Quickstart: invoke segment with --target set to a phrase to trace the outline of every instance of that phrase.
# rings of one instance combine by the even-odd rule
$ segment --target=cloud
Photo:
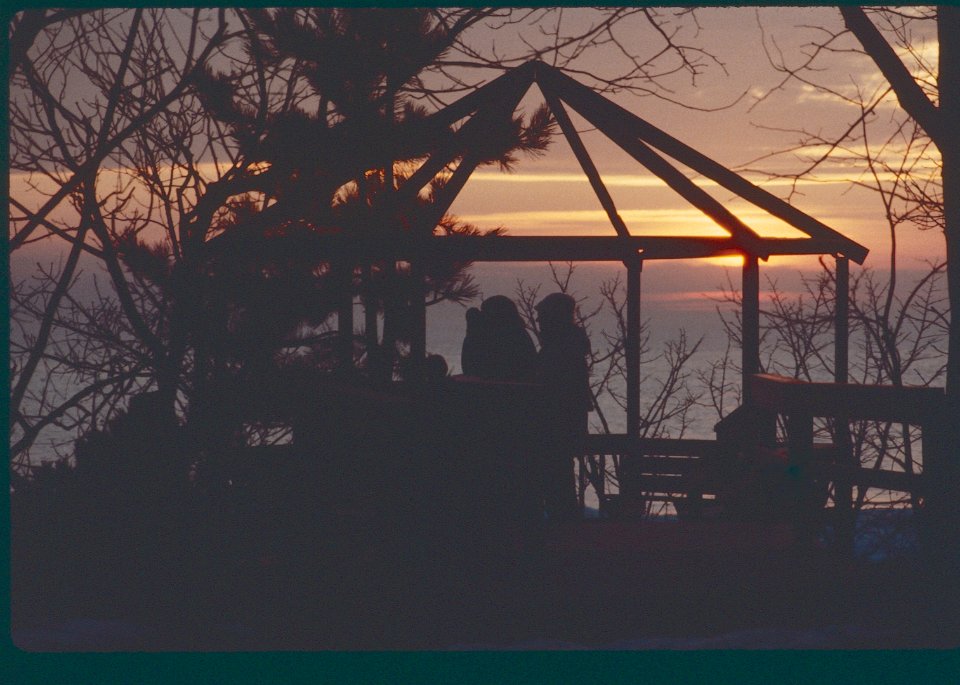
[[[602,209],[584,210],[546,210],[531,210],[479,212],[458,214],[461,220],[485,227],[504,226],[516,234],[541,235],[567,234],[598,235],[614,235],[614,230],[610,224],[606,214]],[[696,208],[621,208],[617,211],[632,233],[639,235],[655,235],[725,237],[729,234]],[[758,209],[746,208],[734,212],[742,221],[762,235],[769,237],[804,237],[802,233]]]
[[[581,173],[501,173],[485,171],[477,171],[470,178],[470,183],[547,184],[571,184],[590,185],[587,177]],[[764,188],[783,188],[797,186],[821,186],[827,184],[849,185],[859,174],[852,170],[818,173],[815,177],[799,179],[795,182],[788,178],[767,179],[756,173],[742,175],[751,182]],[[602,176],[605,187],[665,188],[666,184],[657,177],[649,174],[611,174]],[[905,146],[872,146],[870,151],[878,158],[888,159],[902,157]],[[719,184],[708,178],[691,178],[694,184],[702,188],[719,188]],[[836,159],[856,160],[861,158],[852,151],[836,150]],[[812,157],[817,157],[827,150],[826,146],[815,146],[803,150]],[[913,168],[933,171],[937,168],[934,160],[925,158],[919,163],[923,166]],[[894,174],[882,174],[882,180],[895,180]]]

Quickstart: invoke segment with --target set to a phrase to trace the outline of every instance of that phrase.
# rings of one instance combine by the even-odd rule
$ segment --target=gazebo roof
[[[387,213],[410,201],[438,174],[458,159],[460,163],[445,184],[420,233],[367,240],[334,236],[322,237],[327,249],[364,258],[383,256],[447,257],[475,261],[625,260],[630,259],[683,259],[739,254],[765,259],[774,255],[832,254],[863,263],[868,249],[765,190],[551,66],[539,61],[531,61],[510,71],[427,118],[423,126],[438,133],[465,119],[462,129],[469,126],[479,132],[511,115],[531,86],[536,83],[598,197],[617,235],[609,237],[551,236],[544,237],[432,235],[433,229],[482,160],[465,145],[464,137],[445,138],[450,142],[439,147],[380,207]],[[565,109],[566,104],[728,233],[728,237],[671,236],[631,236]],[[805,234],[805,238],[772,238],[759,235],[722,204],[688,178],[660,153],[663,153]]]

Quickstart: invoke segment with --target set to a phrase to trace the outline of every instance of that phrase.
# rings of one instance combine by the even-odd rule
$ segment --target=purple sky
[[[731,169],[747,166],[769,173],[798,172],[817,151],[785,154],[750,162],[796,145],[800,128],[825,134],[838,133],[858,114],[853,105],[794,82],[775,91],[783,76],[772,68],[764,52],[764,42],[772,52],[779,48],[790,65],[799,63],[803,44],[821,35],[809,26],[840,27],[840,17],[835,8],[708,8],[698,12],[701,29],[692,41],[708,50],[724,64],[726,72],[714,65],[692,87],[688,78],[675,81],[674,98],[703,109],[737,101],[728,108],[717,111],[694,111],[653,97],[617,96],[617,102]],[[612,234],[612,229],[564,140],[559,137],[543,159],[522,161],[510,176],[492,170],[476,173],[451,210],[481,227],[506,226],[513,234]],[[601,135],[580,121],[583,138],[629,228],[636,233],[668,233],[720,235],[721,231]],[[879,195],[851,184],[851,179],[870,181],[862,162],[841,159],[823,166],[812,180],[799,184],[792,203],[872,250],[866,265],[884,267],[889,257],[890,239]],[[847,97],[872,93],[883,82],[873,65],[862,56],[842,53],[823,63],[829,68],[817,75],[821,82]],[[943,236],[904,225],[900,230],[899,255],[905,268],[943,255]],[[709,184],[704,187],[761,234],[793,236],[801,235],[748,203],[732,200],[730,193]],[[783,198],[791,191],[786,181],[769,182],[762,173],[747,173],[747,177]],[[877,109],[880,131],[897,108],[892,98]],[[810,258],[779,259],[781,265],[809,266]],[[890,145],[879,155],[896,161],[902,150]],[[527,97],[528,106],[541,101],[538,91]],[[596,69],[606,68],[598,53]]]
[[[829,135],[843,130],[856,113],[852,105],[795,83],[773,90],[782,77],[771,67],[763,49],[781,52],[788,63],[798,64],[805,43],[821,35],[817,27],[839,28],[841,19],[835,8],[708,8],[699,11],[699,30],[688,22],[678,37],[707,51],[724,65],[713,64],[693,83],[687,74],[662,80],[673,99],[704,109],[735,103],[718,111],[696,111],[651,96],[617,95],[617,102],[728,167],[786,173],[799,170],[816,151],[768,156],[796,145],[800,128]],[[544,158],[522,160],[512,175],[487,168],[476,173],[452,208],[453,213],[484,228],[504,225],[512,234],[612,234],[612,230],[564,139],[558,137]],[[619,149],[574,117],[627,225],[633,232],[718,235],[723,233]],[[840,160],[821,167],[815,178],[798,186],[792,203],[872,250],[866,265],[882,269],[889,259],[890,239],[878,194],[851,185],[850,179],[866,180],[862,163]],[[817,79],[846,96],[872,93],[882,81],[869,61],[844,51],[825,61]],[[943,255],[943,236],[906,226],[899,229],[900,262],[907,269]],[[707,189],[761,234],[795,236],[796,232],[750,205],[732,199],[727,191],[706,185]],[[504,30],[473,33],[474,45],[508,54],[519,45],[516,36]],[[578,69],[596,73],[619,68],[609,50],[600,49],[577,62]],[[625,24],[617,36],[624,45],[643,50],[656,38],[640,25]],[[48,248],[31,248],[15,256],[14,268],[54,256]],[[749,178],[785,198],[790,191],[785,182],[767,182],[763,173],[747,173]],[[11,176],[11,194],[27,204],[33,204],[23,176]],[[589,10],[565,10],[564,20],[571,29],[592,17]],[[877,108],[879,127],[897,111],[894,99]],[[778,259],[777,264],[804,268],[815,263],[808,258]],[[525,102],[526,107],[540,103],[539,93],[534,89]],[[895,145],[882,152],[889,159],[898,159]],[[70,210],[62,208],[54,215],[66,219]]]

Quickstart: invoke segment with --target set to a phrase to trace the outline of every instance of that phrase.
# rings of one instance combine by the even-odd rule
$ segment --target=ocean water
[[[728,276],[739,278],[739,271],[719,268],[705,273],[692,272],[687,279],[665,283],[658,278],[664,274],[648,267],[642,277],[641,314],[648,343],[642,358],[641,406],[650,401],[671,369],[663,356],[667,346],[685,335],[689,346],[699,343],[699,347],[686,366],[692,390],[700,385],[695,377],[697,371],[704,370],[715,360],[722,359],[728,344],[728,336],[722,325],[719,311],[732,313],[731,307],[721,302],[719,291]],[[619,277],[621,300],[623,295],[625,271],[621,265],[593,263],[576,267],[566,289],[577,298],[581,315],[589,317],[586,324],[593,351],[601,353],[610,347],[606,337],[617,334],[616,316],[601,296],[601,285]],[[494,295],[505,295],[519,302],[519,290],[537,290],[537,300],[559,289],[548,264],[477,264],[472,272],[484,298]],[[444,356],[451,374],[461,373],[460,352],[466,329],[465,314],[468,306],[479,306],[479,300],[468,305],[441,303],[427,308],[427,351]],[[712,438],[714,425],[719,418],[712,407],[697,406],[690,412],[685,437]],[[598,396],[598,402],[612,432],[624,432],[626,428],[626,413],[607,392]],[[591,430],[598,433],[602,430],[596,413],[591,415]],[[622,392],[624,385],[622,377],[613,381],[614,389]],[[679,436],[680,425],[670,426],[672,436]],[[559,265],[560,277],[566,275],[566,267]],[[739,347],[729,352],[739,360]],[[594,371],[595,377],[604,370],[599,368]],[[692,289],[678,291],[678,285]]]
[[[697,375],[728,354],[733,362],[739,361],[740,349],[730,342],[721,320],[721,312],[731,318],[736,309],[724,300],[724,292],[738,286],[740,275],[739,267],[665,262],[653,262],[644,268],[641,286],[641,311],[648,346],[642,356],[641,407],[650,404],[670,370],[663,355],[669,345],[684,334],[689,345],[700,344],[686,366],[689,390],[702,398],[688,413],[682,437],[710,439],[714,437],[713,427],[720,417]],[[566,265],[550,265],[542,263],[479,263],[472,266],[471,272],[481,296],[464,305],[446,302],[427,307],[427,350],[444,357],[452,374],[461,373],[460,351],[466,328],[465,313],[468,306],[479,306],[481,299],[494,295],[506,295],[518,301],[519,291],[536,292],[535,300],[559,289],[556,279],[564,281],[568,291],[578,299],[581,313],[589,316],[588,330],[594,350],[600,352],[607,346],[606,337],[616,332],[616,319],[609,307],[604,306],[600,287],[619,278],[621,300],[624,289],[625,269],[617,263],[579,263],[570,274]],[[69,444],[74,437],[52,427],[40,437],[31,451],[33,463],[50,460],[69,452]],[[800,272],[793,268],[763,266],[764,289],[768,291],[770,283],[776,282],[778,290],[789,297],[801,293]],[[626,413],[609,394],[601,394],[597,401],[611,432],[625,432]],[[735,386],[722,409],[724,414],[734,409],[739,374],[727,378]],[[681,437],[681,427],[677,420],[665,426],[670,437]],[[598,433],[604,430],[595,412],[591,417],[591,430]],[[614,389],[623,390],[623,378],[613,380]],[[89,283],[79,282],[79,290],[89,289]],[[363,321],[358,310],[355,321]]]
[[[690,342],[701,341],[700,349],[691,361],[691,369],[705,365],[723,353],[727,339],[716,310],[716,292],[726,280],[739,278],[739,269],[687,269],[683,278],[675,278],[676,267],[649,266],[643,275],[642,315],[649,335],[649,351],[644,357],[645,388],[651,393],[667,369],[660,356],[665,345],[685,330]],[[549,265],[541,263],[475,263],[470,272],[480,290],[481,296],[464,305],[445,302],[427,308],[427,350],[444,357],[452,374],[461,373],[460,352],[466,328],[465,313],[469,306],[479,306],[482,299],[494,295],[506,295],[517,301],[519,288],[536,291],[538,299],[558,289]],[[580,311],[587,315],[600,308],[587,322],[593,350],[600,351],[606,347],[605,336],[616,333],[616,320],[609,308],[602,307],[601,285],[619,277],[622,295],[625,270],[620,264],[590,263],[575,266],[567,284],[568,291],[580,301]],[[54,460],[69,453],[73,435],[52,425],[39,436],[30,453],[32,463]],[[626,431],[625,411],[606,394],[599,397],[599,404],[612,432]],[[695,408],[691,415],[689,437],[712,437],[712,427],[717,419],[716,413]],[[92,269],[76,282],[72,293],[79,301],[94,301],[97,296],[92,283],[97,271]],[[17,263],[14,275],[21,277],[31,270],[30,265]],[[567,277],[567,266],[557,265],[557,276]],[[602,430],[596,414],[592,414],[593,431]],[[354,317],[358,326],[363,319],[359,307]],[[622,386],[622,379],[615,379],[614,386]]]
[[[676,394],[692,393],[700,398],[689,410],[682,424],[676,417],[663,423],[663,436],[714,440],[716,422],[738,406],[740,375],[731,368],[726,379],[730,384],[720,414],[702,377],[727,354],[732,364],[739,365],[741,348],[730,340],[720,315],[732,321],[737,308],[724,301],[724,291],[739,286],[740,268],[693,268],[663,263],[644,268],[641,290],[641,309],[647,346],[641,357],[641,414],[656,397],[671,368],[663,353],[684,334],[689,345],[700,344],[684,367],[688,381]],[[539,288],[539,298],[558,289],[548,265],[476,264],[473,273],[484,297],[506,295],[517,301],[519,288]],[[466,306],[444,303],[428,308],[427,350],[445,357],[452,374],[461,372],[460,351],[466,327],[465,320]],[[601,303],[600,284],[625,273],[621,266],[606,264],[589,264],[577,267],[569,283],[569,292],[578,298],[581,313],[593,313]],[[594,433],[626,431],[626,412],[607,392],[596,398],[606,421],[606,429],[595,413],[591,413],[590,430]],[[601,308],[589,321],[588,329],[594,351],[602,351],[606,345],[605,335],[616,330],[616,321],[610,310]],[[788,297],[802,296],[801,273],[791,269],[768,270],[767,293],[775,282],[777,290]],[[866,500],[876,506],[888,506],[903,499],[903,494],[869,488]],[[943,360],[936,358],[921,362],[906,382],[921,384],[921,376],[930,377]],[[913,430],[913,458],[922,469],[922,449],[919,430]],[[832,370],[824,368],[813,373],[814,380],[832,381]],[[588,488],[587,505],[596,506],[596,495]],[[855,343],[850,350],[852,366],[859,361]],[[623,378],[615,380],[613,389],[623,392]],[[858,530],[858,539],[868,540],[870,533]],[[832,358],[832,336],[826,358]],[[820,435],[817,441],[829,441],[829,435]],[[883,468],[895,468],[888,458]],[[659,513],[671,514],[671,506]]]

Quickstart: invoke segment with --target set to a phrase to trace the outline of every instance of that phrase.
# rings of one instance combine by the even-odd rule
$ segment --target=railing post
[[[744,405],[750,402],[750,385],[748,379],[753,374],[760,373],[760,315],[759,292],[759,269],[758,258],[754,255],[745,255],[742,276],[742,310],[741,317],[742,329],[741,334],[742,356],[742,398]]]
[[[845,550],[852,551],[855,528],[855,513],[853,509],[853,488],[851,476],[854,468],[853,454],[848,416],[841,413],[834,417],[834,446],[838,463],[840,467],[838,476],[834,482],[834,504],[837,516],[836,521],[837,543]],[[849,329],[849,259],[841,255],[836,257],[835,284],[835,311],[834,378],[835,382],[844,384],[848,382]]]
[[[957,489],[960,484],[960,459],[951,449],[957,442],[960,435],[956,419],[958,407],[945,398],[936,402],[928,402],[924,407],[921,425],[923,460],[923,473],[922,477],[924,505],[920,519],[920,529],[922,548],[929,560],[960,565],[960,504],[958,504]]]
[[[789,503],[794,509],[794,522],[804,543],[809,542],[814,530],[809,503],[811,481],[809,468],[812,460],[813,446],[813,416],[806,412],[794,409],[786,416],[786,433],[788,456],[788,472],[793,479],[792,488],[794,501]]]
[[[362,266],[361,279],[363,287],[362,303],[364,308],[364,334],[368,357],[376,354],[375,349],[379,343],[378,316],[378,304],[373,294],[374,287],[372,283],[374,270],[369,262]]]

